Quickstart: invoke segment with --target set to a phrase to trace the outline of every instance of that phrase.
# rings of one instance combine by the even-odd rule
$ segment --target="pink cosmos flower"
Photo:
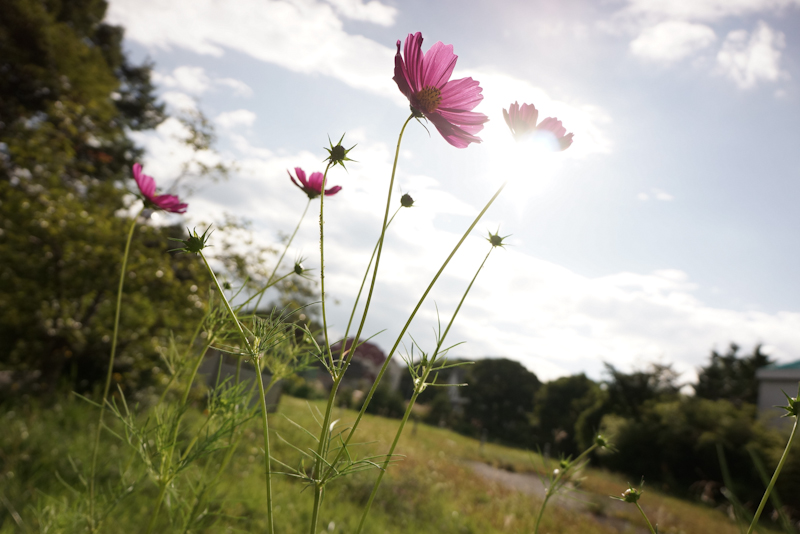
[[[307,194],[310,200],[321,195],[324,175],[320,172],[313,172],[307,180],[304,170],[296,166],[295,171],[297,179],[288,171],[287,171],[293,183]],[[325,195],[330,196],[339,192],[343,188],[340,186],[336,186],[325,190]]]
[[[181,203],[177,196],[167,194],[159,195],[155,195],[156,185],[154,179],[151,177],[142,173],[142,165],[136,162],[133,166],[133,175],[140,191],[145,198],[146,205],[151,206],[166,211],[174,213],[184,213],[189,205],[185,203]]]
[[[423,39],[419,31],[415,34],[409,34],[405,41],[404,52],[405,61],[400,52],[401,41],[397,40],[397,53],[395,59],[395,73],[393,78],[401,92],[409,99],[412,110],[417,116],[424,116],[431,121],[447,142],[458,148],[465,148],[471,143],[480,143],[481,139],[475,135],[483,129],[483,124],[489,120],[486,115],[471,111],[483,98],[479,82],[469,78],[449,80],[458,58],[453,52],[453,46],[437,42],[423,55],[421,48]]]
[[[573,143],[573,133],[567,133],[560,120],[550,116],[537,125],[538,111],[533,104],[524,104],[521,106],[516,102],[510,105],[509,110],[503,109],[504,118],[516,140],[521,140],[538,131],[548,131],[554,135],[562,151],[568,148]]]

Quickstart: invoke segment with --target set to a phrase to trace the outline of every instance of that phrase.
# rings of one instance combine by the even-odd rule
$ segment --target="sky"
[[[170,0],[110,0],[106,21],[126,27],[124,46],[134,61],[152,60],[158,94],[172,114],[199,108],[217,129],[217,154],[200,154],[202,160],[237,165],[227,182],[195,182],[184,224],[220,223],[229,215],[250,220],[253,240],[277,247],[298,223],[307,199],[290,181],[286,170],[323,171],[328,137],[355,146],[346,172],[337,166],[327,181],[344,189],[325,201],[326,299],[331,338],[342,337],[360,280],[380,232],[398,134],[409,113],[408,102],[392,80],[397,41],[422,31],[424,52],[437,41],[453,45],[458,61],[452,79],[471,77],[480,82],[484,98],[475,110],[491,117],[477,143],[461,150],[448,145],[431,124],[410,123],[402,140],[391,210],[407,191],[416,205],[399,213],[389,230],[365,334],[388,351],[435,272],[483,207],[504,181],[508,185],[472,232],[422,306],[408,332],[426,352],[434,348],[437,317],[446,324],[490,247],[486,235],[499,231],[508,246],[492,251],[448,337],[452,357],[505,357],[518,360],[544,380],[581,372],[602,379],[605,361],[625,371],[645,369],[650,363],[671,364],[690,382],[713,348],[722,352],[734,341],[748,354],[758,342],[779,363],[800,359],[800,250],[798,246],[800,179],[800,0],[628,0],[590,1],[454,0]],[[556,116],[575,137],[573,145],[564,152],[546,152],[529,143],[515,143],[501,112],[514,102],[534,104],[542,117]],[[173,118],[154,131],[134,134],[145,151],[144,167],[161,184],[170,184],[190,156],[180,142],[186,130]],[[286,257],[319,274],[319,200],[314,200]]]

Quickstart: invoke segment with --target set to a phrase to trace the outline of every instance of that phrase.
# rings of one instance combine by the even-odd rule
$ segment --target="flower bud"
[[[302,275],[304,272],[304,267],[299,261],[295,263],[294,268],[294,273],[298,275]]]
[[[622,495],[622,501],[629,503],[637,503],[641,496],[641,490],[631,487],[625,491]]]
[[[407,193],[402,195],[400,200],[402,207],[407,207],[405,208],[412,207],[414,203],[414,202],[413,198]]]

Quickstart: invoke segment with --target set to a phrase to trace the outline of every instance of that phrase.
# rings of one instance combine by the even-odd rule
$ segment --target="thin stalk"
[[[147,534],[151,534],[155,526],[156,521],[160,510],[161,505],[163,501],[169,481],[162,481],[160,488],[159,494],[157,498],[157,503],[155,508],[152,513],[150,522],[149,522],[147,530]]]
[[[398,336],[392,348],[389,352],[359,412],[355,421],[349,431],[347,438],[330,465],[334,466],[341,457],[344,451],[354,435],[363,416],[382,378],[389,366],[394,354],[411,323],[429,293],[447,266],[468,236],[505,187],[505,182],[497,191],[480,212],[458,242],[433,278],[416,305]],[[331,467],[329,467],[326,476],[331,473]],[[352,353],[347,357],[352,358]]]
[[[574,461],[570,462],[570,466],[559,471],[558,475],[552,480],[546,491],[545,497],[538,513],[534,530],[534,534],[538,534],[540,524],[544,511],[549,500],[555,493],[561,480],[569,473],[573,466],[579,466],[585,457],[598,447],[598,444],[593,444],[578,456]],[[545,462],[545,468],[548,468]]]
[[[427,379],[452,325],[453,325],[458,314],[478,275],[488,259],[494,247],[491,247],[467,288],[447,326],[444,333],[438,341],[435,351],[432,356],[430,362],[425,368],[423,373],[419,381],[409,402],[383,465],[375,482],[357,529],[356,534],[361,533],[375,497],[383,477],[387,470],[393,454],[418,396],[424,390]]]
[[[641,507],[637,501],[636,503],[635,503],[640,512],[642,516],[645,520],[652,534],[657,534],[656,530],[654,528]]]
[[[534,534],[538,534],[540,523],[543,516],[544,511],[548,501],[553,494],[550,489],[553,485],[552,483],[551,486],[547,489],[545,497],[543,501],[537,517],[534,530]]]
[[[284,257],[295,237],[311,203],[311,198],[309,198],[300,219],[297,224],[291,236],[287,242],[281,255],[270,276],[267,281],[265,288],[261,290],[258,300],[255,305],[254,312],[257,312],[262,297],[267,288],[271,287],[271,283]]]
[[[219,283],[202,251],[201,250],[200,255],[209,271],[216,286],[228,311],[236,325],[243,340],[248,350],[252,354],[256,370],[257,380],[261,397],[263,419],[262,421],[265,445],[265,458],[266,478],[267,500],[267,514],[268,534],[273,534],[274,529],[272,499],[270,463],[269,427],[267,414],[264,388],[261,373],[260,364],[257,363],[259,359],[252,349],[242,326],[232,309]]]
[[[264,438],[265,456],[266,487],[267,509],[267,530],[268,534],[272,534],[274,531],[273,516],[272,512],[273,508],[273,503],[271,483],[271,475],[270,452],[268,416],[266,402],[266,394],[264,386],[259,362],[254,357],[253,361],[255,368],[259,390],[262,410],[262,426]],[[271,388],[275,381],[274,373],[269,386]]]
[[[90,505],[89,522],[90,532],[94,532],[99,525],[95,525],[95,482],[97,457],[105,407],[112,377],[117,343],[121,310],[121,304],[124,282],[132,239],[137,220],[142,211],[141,209],[133,218],[128,233],[124,251],[117,296],[115,319],[112,337],[112,343],[107,375],[100,406],[100,412],[93,445],[90,475]]]
[[[795,421],[785,449],[782,455],[777,467],[761,501],[747,532],[747,534],[751,534],[755,527],[763,510],[787,458],[797,431],[798,425],[798,417],[795,415]]]
[[[324,171],[320,194],[320,212],[319,217],[320,239],[320,267],[321,301],[321,307],[323,323],[323,331],[325,342],[324,351],[329,355],[331,364],[333,364],[333,358],[330,352],[330,346],[328,334],[326,313],[325,284],[324,244],[324,202],[327,173],[331,165],[330,161]]]
[[[375,285],[388,219],[394,182],[401,143],[405,129],[412,118],[412,113],[404,123],[399,134],[390,182],[381,234],[378,244],[378,250],[372,279],[361,321],[355,338],[357,343],[365,323]],[[321,428],[317,457],[315,463],[314,476],[320,477],[323,469],[323,461],[332,410],[337,392],[347,366],[343,363],[339,372],[334,371],[335,375],[329,396],[324,417]],[[324,480],[321,476],[315,483],[315,498],[310,529],[310,534],[315,534],[319,512],[322,501],[322,492],[324,488]],[[327,327],[325,323],[325,314],[324,285],[322,291],[323,325],[325,336],[326,351],[330,356],[331,366],[334,370],[332,355],[328,341]],[[320,245],[321,257],[323,252],[322,231],[323,223],[321,202],[320,215],[321,241]],[[345,339],[342,344],[341,361],[347,344]],[[347,358],[347,364],[352,358],[356,350],[352,350]],[[321,278],[324,284],[324,264],[321,264],[322,273]],[[326,173],[323,179],[323,199],[325,180],[328,168],[326,166]],[[344,449],[340,449],[336,459],[338,459]]]

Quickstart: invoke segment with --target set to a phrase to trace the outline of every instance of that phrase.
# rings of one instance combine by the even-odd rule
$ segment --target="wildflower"
[[[322,193],[323,179],[324,177],[322,173],[318,172],[313,172],[307,180],[304,170],[296,166],[295,171],[297,179],[288,171],[290,177],[293,183],[307,194],[310,199],[318,197]],[[325,190],[325,195],[330,196],[336,194],[342,189],[341,186],[336,186]]]
[[[567,133],[560,120],[553,117],[549,117],[545,119],[537,125],[538,111],[533,104],[524,104],[520,106],[517,101],[510,105],[509,110],[503,109],[504,118],[516,140],[521,140],[535,133],[544,131],[549,132],[555,137],[562,151],[569,147],[572,143],[573,139],[573,133]]]
[[[332,166],[339,164],[346,170],[344,163],[346,161],[356,161],[349,158],[348,153],[357,145],[353,145],[350,149],[345,149],[342,143],[344,137],[344,133],[335,147],[329,139],[330,148],[322,147],[328,152],[329,156],[323,161],[329,161]]]
[[[482,140],[475,135],[483,129],[483,124],[489,120],[486,115],[470,111],[483,99],[478,81],[468,78],[449,81],[457,60],[452,46],[437,42],[423,55],[421,48],[423,39],[419,31],[415,34],[409,34],[405,42],[403,59],[400,52],[401,41],[397,40],[397,53],[395,59],[395,73],[393,78],[401,92],[409,99],[412,111],[416,117],[425,117],[431,121],[447,142],[458,148],[465,148],[471,143],[478,143]]]
[[[150,207],[174,213],[184,213],[189,205],[185,203],[181,203],[177,196],[167,194],[159,195],[155,195],[156,185],[154,179],[151,177],[142,173],[142,165],[136,162],[133,166],[133,175],[139,189],[145,200],[145,204]]]
[[[400,202],[402,207],[411,207],[413,206],[414,202],[413,198],[407,193],[406,193],[401,196]]]

